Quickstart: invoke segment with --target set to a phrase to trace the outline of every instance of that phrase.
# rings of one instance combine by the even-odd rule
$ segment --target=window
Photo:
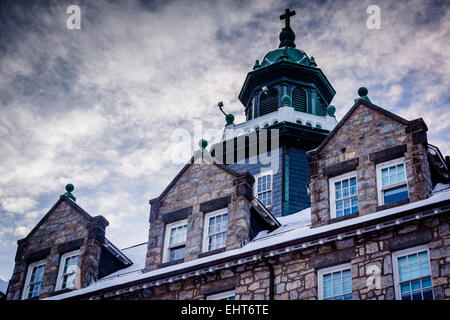
[[[331,214],[331,218],[335,218],[347,215],[358,212],[358,200],[357,183],[356,172],[353,172],[329,179],[330,189],[330,196]]]
[[[430,264],[428,248],[425,245],[396,252],[392,254],[393,263],[395,288],[396,298],[399,300],[433,300],[433,296]]]
[[[79,250],[69,252],[62,255],[61,260],[57,282],[56,286],[56,290],[71,289],[75,287],[77,282],[77,277],[79,277],[79,269],[78,264],[79,254]]]
[[[277,89],[273,88],[271,88],[266,92],[268,93],[262,93],[260,96],[259,112],[259,116],[260,116],[273,112],[277,111],[278,107],[279,100],[278,93]]]
[[[40,289],[42,282],[45,269],[45,260],[40,260],[42,261],[35,262],[29,265],[26,278],[25,285],[23,290],[22,299],[27,299],[39,296]]]
[[[335,266],[329,268],[323,269],[318,271],[318,280],[319,300],[352,300],[352,286],[351,263],[343,265]]]
[[[222,248],[226,246],[226,237],[227,231],[228,219],[227,208],[212,212],[205,215],[204,235],[203,244],[203,252],[209,251]]]
[[[404,162],[403,158],[383,163],[377,165],[377,175],[378,197],[380,205],[388,204],[407,199],[408,197],[408,192],[406,178],[406,174]]]
[[[163,261],[165,262],[176,261],[174,260],[184,259],[185,251],[185,247],[187,235],[187,219],[170,224],[166,225],[166,233],[164,245]]]
[[[263,205],[269,208],[272,207],[272,186],[273,178],[272,171],[266,171],[255,176],[256,185],[255,190],[255,197],[256,197],[261,201]]]
[[[230,290],[232,291],[223,292],[216,294],[210,295],[206,297],[206,300],[235,300],[235,292],[234,290]]]
[[[306,97],[306,93],[304,89],[300,87],[294,87],[292,90],[292,106],[295,110],[303,112],[307,112],[306,103],[307,99]]]

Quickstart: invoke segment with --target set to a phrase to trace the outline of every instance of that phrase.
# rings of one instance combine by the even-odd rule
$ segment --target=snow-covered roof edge
[[[450,198],[450,188],[445,191],[442,190],[427,199],[384,210],[374,213],[358,217],[315,228],[306,228],[303,226],[298,229],[293,229],[281,234],[268,234],[261,238],[250,242],[244,247],[189,261],[144,273],[136,273],[103,282],[98,282],[88,287],[47,298],[49,300],[56,300],[70,298],[108,289],[110,289],[137,282],[152,281],[164,277],[171,277],[177,274],[186,273],[191,273],[196,270],[222,264],[233,259],[246,260],[243,258],[253,255],[261,255],[268,251],[299,243],[303,240],[308,240],[310,245],[314,244],[321,244],[321,240],[313,241],[309,241],[312,239],[317,239],[321,236],[326,236],[328,240],[331,233],[337,233],[343,230],[355,229],[370,222],[376,222],[388,218],[397,219],[401,223],[397,216],[401,215],[414,214],[422,208],[425,210],[431,209],[426,207],[436,208],[439,203],[449,202]],[[431,214],[440,214],[441,210],[431,210]],[[416,214],[416,219],[421,217]],[[345,234],[350,234],[347,230]],[[354,234],[361,234],[357,232]]]

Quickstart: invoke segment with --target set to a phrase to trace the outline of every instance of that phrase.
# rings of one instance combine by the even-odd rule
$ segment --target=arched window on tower
[[[259,115],[261,116],[278,110],[278,93],[276,89],[274,88],[270,88],[267,93],[262,93],[260,97]]]
[[[316,111],[317,115],[321,116],[325,116],[326,114],[326,106],[324,101],[319,96],[318,99],[318,103],[316,109]]]
[[[292,91],[292,105],[296,111],[307,112],[306,99],[306,93],[304,89],[299,87],[294,87]]]

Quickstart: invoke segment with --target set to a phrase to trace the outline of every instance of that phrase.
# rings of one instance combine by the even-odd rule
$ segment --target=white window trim
[[[27,272],[25,283],[23,289],[22,296],[22,300],[24,300],[28,299],[29,286],[30,284],[32,272],[33,268],[38,267],[44,265],[44,274],[45,272],[46,259],[31,263],[28,267]]]
[[[431,267],[430,254],[428,245],[420,245],[422,246],[418,246],[398,251],[392,253],[391,257],[392,257],[393,274],[394,282],[394,287],[396,300],[401,300],[401,295],[399,285],[398,262],[398,257],[406,256],[421,251],[427,251],[428,255],[428,259],[430,271],[430,275],[432,282],[433,280],[433,276],[431,272],[432,271]],[[434,291],[432,288],[433,300],[434,298]],[[433,289],[433,285],[432,283],[432,287]]]
[[[209,222],[210,218],[215,216],[220,215],[227,213],[228,213],[228,208],[224,208],[219,210],[210,212],[205,214],[204,219],[203,239],[202,253],[203,252],[207,252],[211,250],[208,250],[209,228]],[[229,225],[227,219],[227,230]],[[228,234],[228,229],[227,232]]]
[[[169,248],[170,236],[170,229],[175,228],[183,225],[187,225],[188,220],[186,219],[185,219],[169,224],[166,225],[165,236],[164,245],[163,258],[163,262],[169,262],[170,256],[169,252],[170,252]],[[183,243],[186,244],[186,243],[187,242]],[[178,245],[181,246],[181,244]]]
[[[406,185],[406,186],[408,190],[407,176],[406,171],[406,166],[404,161],[404,157],[400,158],[377,164],[376,167],[377,186],[378,204],[380,205],[384,205],[384,197],[383,192],[390,189],[401,186]],[[381,172],[383,168],[384,169],[394,165],[399,165],[397,164],[402,164],[404,165],[405,175],[405,181],[403,182],[388,186],[388,187],[383,188],[382,183],[382,176]]]
[[[358,183],[357,172],[356,170],[351,172],[331,178],[329,179],[330,201],[330,217],[331,219],[336,218],[336,204],[335,206],[336,199],[335,182],[342,180],[347,179],[354,177],[356,178],[357,198],[358,196]],[[359,210],[359,198],[358,200],[358,212]]]
[[[220,300],[231,297],[235,297],[235,291],[234,289],[229,291],[219,293],[206,296],[206,300]]]
[[[338,271],[347,270],[345,269],[350,269],[352,273],[352,268],[351,263],[345,263],[347,264],[343,264],[330,267],[318,270],[317,277],[318,275],[318,297],[319,301],[324,299],[323,294],[323,275],[326,274]],[[352,286],[352,293],[353,291],[353,284]],[[353,273],[352,275],[352,280],[353,278]]]
[[[263,192],[268,192],[270,189],[271,193],[271,205],[270,205],[265,208],[271,209],[273,206],[273,171],[271,170],[266,170],[268,171],[264,171],[254,176],[255,182],[254,187],[254,191],[253,191],[255,198],[259,199],[258,194],[258,178],[268,175],[270,175],[271,183],[270,181],[271,188]]]
[[[69,252],[68,252],[62,255],[60,259],[60,263],[57,280],[56,287],[55,291],[62,290],[62,285],[63,281],[62,281],[65,262],[65,261],[67,258],[68,257],[73,256],[77,254],[80,256],[80,249]],[[81,257],[78,257],[78,265],[80,261],[79,258]]]

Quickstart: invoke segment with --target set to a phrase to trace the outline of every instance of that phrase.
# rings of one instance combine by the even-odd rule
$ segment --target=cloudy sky
[[[448,1],[360,1],[282,1],[278,0],[234,1],[138,1],[76,0],[34,1],[0,0],[0,278],[9,280],[13,270],[17,239],[23,238],[58,199],[67,183],[73,183],[78,204],[93,215],[103,215],[110,221],[106,236],[121,248],[147,241],[149,199],[158,196],[183,165],[173,157],[181,143],[176,129],[192,131],[194,121],[201,121],[204,129],[223,129],[224,118],[215,105],[223,100],[226,112],[234,112],[238,123],[243,121],[243,107],[237,99],[243,81],[257,60],[279,45],[278,36],[282,26],[279,15],[288,7],[298,12],[290,24],[296,34],[296,44],[317,62],[337,91],[334,102],[339,120],[353,104],[359,86],[367,86],[372,102],[411,120],[423,116],[429,128],[429,142],[438,146],[445,155],[450,153],[449,129],[450,13]],[[75,3],[81,8],[81,30],[68,30],[66,7]],[[381,30],[367,29],[367,6],[377,4],[381,10]]]

